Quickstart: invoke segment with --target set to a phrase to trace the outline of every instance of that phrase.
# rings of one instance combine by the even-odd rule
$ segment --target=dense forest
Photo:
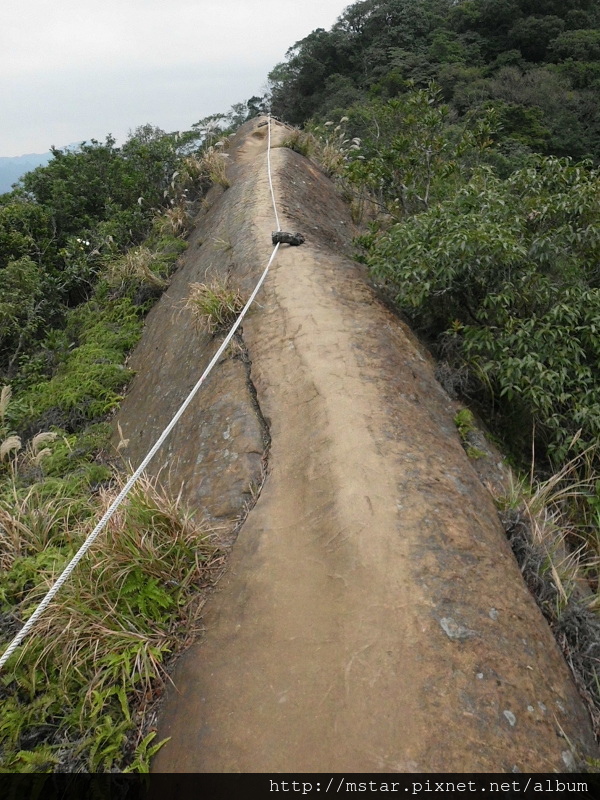
[[[125,358],[140,336],[145,315],[167,285],[193,218],[211,185],[226,190],[226,134],[267,108],[296,127],[287,144],[314,159],[336,180],[362,232],[355,247],[378,290],[404,316],[437,356],[439,377],[447,389],[483,416],[520,471],[536,477],[528,488],[559,486],[561,502],[550,510],[563,567],[552,566],[552,587],[547,589],[548,553],[556,545],[544,542],[534,583],[546,586],[542,606],[582,678],[600,732],[600,694],[597,681],[598,635],[581,626],[563,630],[575,583],[561,571],[575,551],[590,595],[580,621],[599,603],[600,523],[600,267],[600,3],[595,0],[364,0],[349,6],[329,32],[320,28],[293,46],[270,74],[270,93],[198,122],[184,133],[167,133],[150,125],[138,128],[121,147],[112,138],[54,152],[50,163],[27,174],[0,201],[0,648],[9,641],[120,486],[108,420],[131,378]],[[142,736],[140,719],[160,680],[163,660],[178,648],[176,623],[185,629],[188,594],[199,577],[184,565],[201,566],[211,555],[177,506],[145,485],[96,558],[98,581],[92,588],[83,569],[46,625],[0,678],[0,772],[148,770],[154,735]],[[140,555],[134,545],[141,533],[156,548]],[[471,420],[464,414],[456,425],[467,442]],[[580,656],[575,640],[586,643],[587,655]],[[114,616],[117,597],[125,608]],[[71,629],[68,649],[62,634]]]
[[[315,116],[331,115],[354,105],[395,98],[406,92],[408,82],[421,89],[433,80],[441,87],[443,99],[458,116],[493,105],[498,111],[503,137],[541,153],[578,158],[600,156],[600,111],[598,100],[600,81],[600,4],[594,0],[366,0],[351,5],[329,32],[320,28],[288,50],[286,62],[276,66],[271,73],[273,112],[298,125]]]

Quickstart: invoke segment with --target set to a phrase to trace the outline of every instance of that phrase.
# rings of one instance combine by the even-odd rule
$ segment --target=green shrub
[[[70,344],[69,351],[51,379],[36,384],[20,396],[20,414],[17,409],[11,421],[14,427],[20,430],[45,429],[54,426],[71,432],[81,429],[86,423],[104,416],[118,404],[125,386],[131,378],[131,373],[123,365],[126,354],[139,339],[142,324],[139,312],[127,297],[99,305],[98,300],[92,300],[69,312],[65,332]]]
[[[452,198],[375,238],[368,261],[374,275],[389,285],[400,307],[431,340],[443,346],[458,364],[467,362],[483,396],[510,430],[515,441],[526,442],[534,428],[538,444],[559,464],[575,431],[583,429],[578,447],[584,448],[600,436],[600,388],[595,377],[600,354],[600,175],[594,170],[562,160],[537,158],[534,164],[501,181],[488,170],[481,170]]]

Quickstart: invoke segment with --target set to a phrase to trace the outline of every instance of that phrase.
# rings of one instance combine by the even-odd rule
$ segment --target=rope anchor
[[[305,237],[300,233],[293,234],[288,232],[280,231],[272,232],[272,241],[273,245],[285,243],[289,244],[292,246],[299,246],[305,242]]]

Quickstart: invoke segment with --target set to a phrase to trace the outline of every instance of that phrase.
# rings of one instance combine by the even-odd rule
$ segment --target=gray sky
[[[328,29],[353,0],[17,0],[3,5],[0,20],[0,157],[47,151],[51,145],[62,146],[92,138],[102,139],[110,132],[121,142],[129,130],[148,122],[169,131],[187,128],[209,114],[228,110],[232,104],[261,93],[271,68],[284,59],[286,50],[317,27]]]

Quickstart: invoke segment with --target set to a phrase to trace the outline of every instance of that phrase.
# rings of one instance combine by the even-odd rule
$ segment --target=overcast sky
[[[129,130],[148,122],[169,131],[186,129],[208,114],[229,110],[230,106],[262,92],[270,69],[284,59],[286,50],[317,27],[328,29],[353,0],[14,0],[4,4],[0,16],[0,157],[45,152],[53,145],[61,146],[93,138],[102,140],[110,132],[121,142]]]

